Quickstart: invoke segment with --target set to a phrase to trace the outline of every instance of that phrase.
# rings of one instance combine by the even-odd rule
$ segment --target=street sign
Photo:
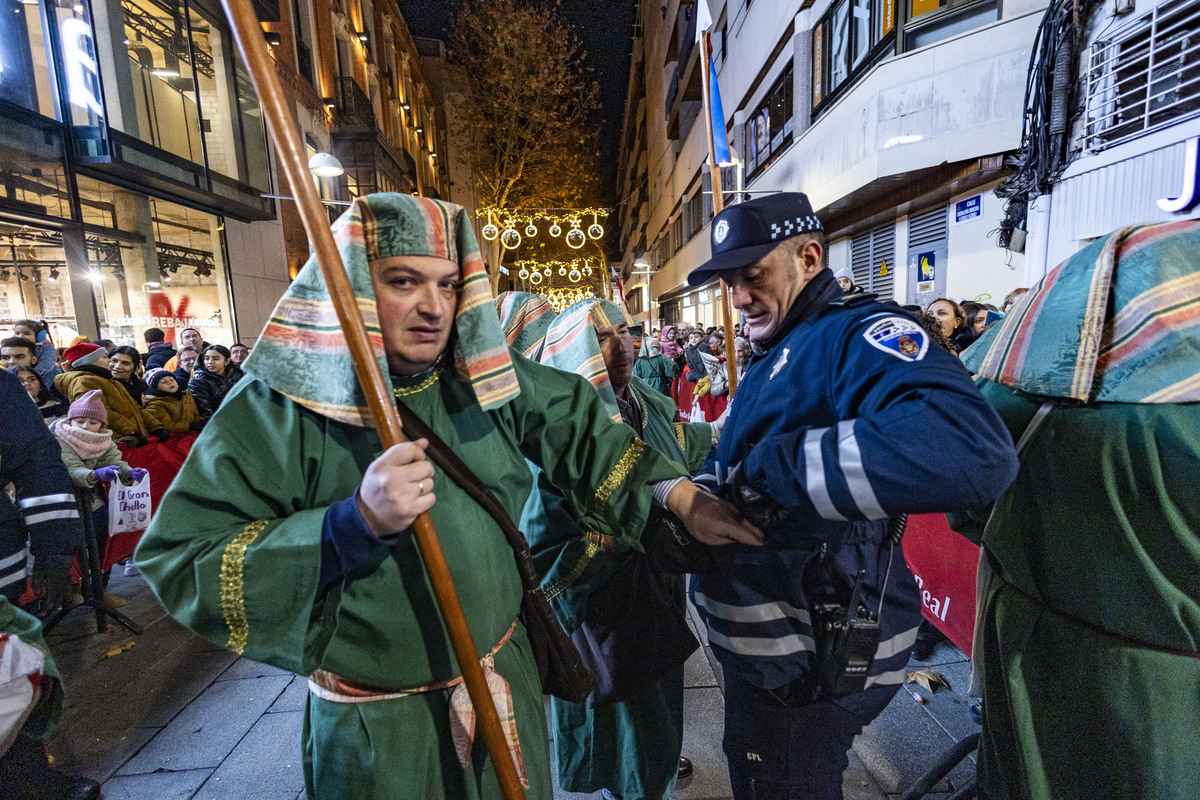
[[[982,195],[976,195],[955,203],[955,224],[961,224],[982,217]]]

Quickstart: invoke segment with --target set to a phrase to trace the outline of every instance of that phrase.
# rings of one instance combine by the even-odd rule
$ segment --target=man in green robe
[[[309,798],[499,798],[501,794],[485,746],[472,746],[474,716],[409,526],[422,511],[430,512],[498,708],[517,770],[531,798],[552,797],[541,691],[529,643],[518,617],[522,588],[508,544],[492,517],[425,457],[423,440],[399,444],[382,453],[325,285],[315,261],[309,261],[278,305],[246,365],[247,373],[211,420],[160,507],[137,552],[138,565],[165,607],[192,630],[238,653],[310,677],[303,734],[305,780]],[[532,487],[526,457],[543,467],[552,480],[612,527],[641,526],[650,509],[652,487],[678,477],[684,470],[642,446],[630,430],[612,423],[593,391],[580,379],[544,368],[510,351],[503,338],[468,217],[459,206],[401,194],[360,197],[335,225],[335,236],[381,367],[389,371],[396,396],[453,448],[512,515],[518,514]],[[665,501],[702,542],[757,541],[760,534],[728,508],[674,486]]]
[[[984,697],[979,763],[980,798],[1081,798],[1181,800],[1196,797],[1200,763],[1200,323],[1200,221],[1128,228],[1100,239],[1053,271],[962,356],[965,364],[982,377],[981,389],[1019,443],[1020,471],[1011,489],[998,501],[982,535],[981,583],[974,658]]]
[[[625,702],[593,708],[555,698],[551,700],[558,782],[562,789],[574,792],[605,791],[605,796],[636,800],[665,800],[672,792],[681,767],[683,716],[683,667]],[[634,351],[629,318],[623,309],[608,301],[592,299],[572,305],[550,324],[542,349],[541,363],[587,378],[613,419],[626,423],[647,445],[690,473],[702,466],[718,432],[711,423],[676,423],[673,403],[633,373]],[[604,585],[624,559],[641,548],[644,526],[611,531],[574,498],[551,485],[542,474],[539,478],[539,495],[530,497],[522,523],[543,580],[543,587],[568,631],[574,631],[585,619],[589,594]],[[682,617],[686,607],[684,577],[667,577]]]

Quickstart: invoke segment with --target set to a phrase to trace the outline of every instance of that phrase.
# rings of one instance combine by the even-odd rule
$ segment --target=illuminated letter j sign
[[[1200,137],[1194,137],[1186,141],[1183,176],[1183,185],[1180,194],[1174,198],[1162,198],[1157,201],[1158,207],[1166,212],[1175,213],[1188,211],[1200,201],[1200,179]]]

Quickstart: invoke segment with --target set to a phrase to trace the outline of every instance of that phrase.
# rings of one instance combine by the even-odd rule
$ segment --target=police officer
[[[713,567],[693,580],[692,599],[707,624],[709,640],[725,672],[725,747],[737,800],[841,799],[841,777],[854,736],[885,707],[905,678],[905,666],[921,620],[919,593],[889,521],[903,514],[977,508],[993,502],[1016,476],[1017,463],[1010,435],[976,389],[967,371],[952,354],[934,345],[914,319],[866,294],[845,295],[824,263],[822,227],[804,193],[781,193],[730,206],[711,224],[712,259],[689,273],[691,286],[722,275],[759,351],[751,360],[731,405],[722,440],[695,482],[730,497],[767,535],[765,546],[720,548]]]

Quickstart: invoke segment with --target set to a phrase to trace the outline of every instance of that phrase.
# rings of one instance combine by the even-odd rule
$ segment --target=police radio
[[[842,696],[863,691],[881,638],[881,631],[878,615],[873,616],[859,601],[866,572],[860,568],[848,606],[825,604],[817,607],[818,670],[821,688],[827,695]]]

